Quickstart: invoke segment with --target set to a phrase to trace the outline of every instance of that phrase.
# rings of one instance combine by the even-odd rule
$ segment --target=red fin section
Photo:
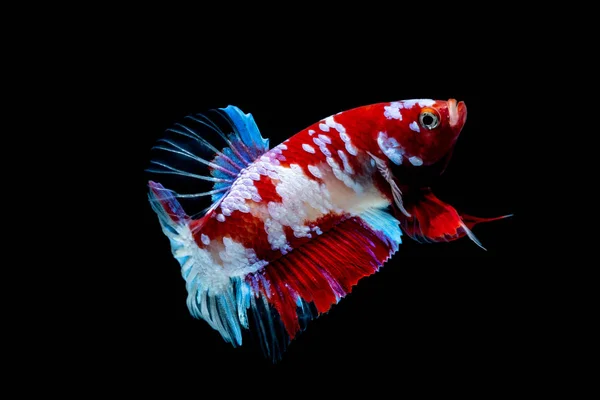
[[[258,285],[258,289],[267,297],[269,303],[277,310],[291,341],[301,329],[299,318],[300,306],[303,301],[314,304],[319,314],[325,313],[344,296],[351,292],[352,287],[362,278],[375,273],[394,251],[389,243],[380,232],[375,231],[359,217],[353,217],[342,222],[332,229],[315,238],[276,261],[271,263],[261,272],[249,275],[246,279],[253,285]]]
[[[460,215],[466,226],[470,229],[472,229],[476,224],[481,223],[490,222],[510,217],[513,215],[506,215],[498,217],[488,218],[482,218],[471,216],[467,214],[461,213]]]
[[[510,215],[492,218],[479,218],[464,214],[460,214],[451,206],[438,199],[429,189],[425,189],[415,198],[405,202],[405,207],[411,215],[411,217],[407,217],[398,213],[397,217],[401,222],[401,226],[403,230],[408,236],[417,241],[421,240],[437,242],[454,240],[467,235],[478,243],[470,231],[472,227],[479,223],[494,221],[508,217]]]

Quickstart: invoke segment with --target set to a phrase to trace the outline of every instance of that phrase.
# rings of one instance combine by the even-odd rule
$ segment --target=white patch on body
[[[318,167],[312,165],[308,165],[308,169],[311,173],[313,175],[318,178],[320,178],[322,177],[321,172]]]
[[[355,175],[351,177],[333,158],[327,157],[327,164],[308,165],[306,174],[300,166],[293,164],[288,168],[281,166],[274,167],[281,180],[275,182],[276,192],[282,197],[280,202],[270,201],[262,215],[268,240],[273,250],[279,250],[284,254],[291,250],[289,238],[286,238],[284,229],[287,225],[292,229],[294,237],[310,237],[323,232],[313,227],[312,222],[325,215],[332,213],[338,215],[344,213],[357,214],[368,208],[386,206],[389,202],[374,185],[371,177],[372,167],[368,163],[363,175]]]
[[[409,161],[412,165],[417,166],[421,166],[423,163],[422,159],[416,156],[413,156],[409,158]]]
[[[282,224],[275,220],[268,218],[264,223],[264,228],[267,235],[267,239],[271,246],[272,250],[280,250],[283,255],[287,254],[292,249],[287,240]]]
[[[319,126],[320,129],[325,132],[328,132],[330,128],[326,124],[320,123]]]
[[[201,240],[204,245],[209,245],[210,243],[210,239],[207,235],[203,234],[201,234]]]
[[[270,152],[266,153],[266,155],[261,157],[261,161],[265,162],[269,162],[270,164],[279,165],[279,161],[286,161],[286,157],[282,154],[283,150],[287,150],[287,146],[284,144],[280,144],[272,149]]]
[[[346,149],[348,153],[354,156],[358,154],[356,147],[352,145],[350,137],[346,132],[345,134],[345,129],[343,129],[343,131],[338,129],[340,138],[344,143]],[[341,124],[337,124],[338,126]]]
[[[321,139],[317,138],[313,138],[313,142],[319,147],[324,146],[325,144]]]
[[[387,133],[383,132],[379,132],[377,142],[381,150],[391,161],[397,165],[400,165],[402,162],[404,151],[400,145],[395,138],[388,138]]]
[[[250,209],[248,205],[246,205],[245,199],[240,191],[236,191],[235,193],[231,192],[229,195],[224,198],[221,204],[222,213],[227,216],[231,215],[231,212],[235,210],[245,213],[249,213]],[[251,196],[250,192],[245,192],[244,195],[248,194],[248,200]]]
[[[260,180],[262,176],[267,176],[274,180],[280,180],[275,167],[280,165],[280,160],[285,161],[286,159],[282,152],[288,149],[285,144],[279,144],[240,172],[239,177],[233,183],[229,192],[223,199],[220,204],[221,210],[221,214],[216,216],[218,221],[222,222],[234,212],[237,211],[247,213],[251,211],[250,204],[246,200],[251,200],[256,203],[263,201],[253,183]]]
[[[230,216],[232,212],[232,210],[227,207],[228,206],[222,204],[221,207],[222,215],[226,217]]]
[[[285,252],[292,250],[282,228],[286,226],[291,227],[295,237],[311,237],[310,228],[307,223],[331,212],[334,208],[329,199],[329,193],[326,186],[321,184],[305,175],[301,167],[291,163],[290,168],[278,167],[277,173],[283,178],[276,184],[276,192],[281,196],[282,202],[269,202],[267,206],[269,217],[265,225],[268,240],[273,250],[279,250]],[[313,169],[309,168],[313,174]]]
[[[337,179],[341,181],[348,187],[354,190],[358,194],[363,193],[363,188],[360,184],[355,181],[348,175],[342,171],[336,161],[332,157],[327,157],[326,160],[331,168],[334,175]]]
[[[347,142],[346,144],[345,142],[345,147],[348,153],[352,155],[356,156],[358,153],[357,149],[349,142]]]
[[[341,124],[335,121],[334,117],[332,116],[328,116],[324,121],[325,123],[328,127],[336,129],[339,133],[344,133],[346,132],[345,127]]]
[[[310,129],[309,131],[308,129],[308,134],[312,136],[315,132],[314,130]]]
[[[274,179],[279,179],[274,170],[274,160],[274,156],[280,155],[275,152],[271,153],[272,157],[263,157],[252,164],[240,174],[239,178],[232,184],[230,191],[223,199],[220,204],[222,217],[217,216],[217,219],[223,223],[225,217],[230,216],[234,211],[238,211],[246,213],[250,212],[250,206],[247,202],[248,199],[258,203],[262,201],[257,189],[254,185],[254,181],[259,181],[261,176],[268,176]]]
[[[384,106],[384,116],[388,119],[396,119],[401,121],[402,120],[402,116],[400,111],[401,105],[402,104],[397,102],[393,102],[388,106]]]
[[[315,151],[313,147],[307,144],[302,144],[302,148],[307,152],[313,154],[315,153]]]
[[[435,101],[430,99],[414,99],[410,100],[406,100],[402,101],[404,108],[408,109],[412,108],[415,104],[417,104],[421,107],[429,107],[435,104]]]
[[[332,143],[330,138],[329,137],[325,135],[319,134],[318,137],[323,143],[330,144]]]
[[[348,174],[354,174],[354,171],[350,164],[348,163],[348,159],[346,155],[342,150],[338,150],[338,154],[343,163],[344,169]]]
[[[317,145],[322,153],[327,157],[331,156],[331,154],[327,147],[325,143],[321,138],[321,136],[325,137],[330,143],[331,141],[327,137],[323,135],[319,135],[319,138],[313,138],[313,142]]]
[[[420,132],[420,130],[419,126],[416,121],[414,121],[410,123],[409,126],[410,129],[416,132]]]

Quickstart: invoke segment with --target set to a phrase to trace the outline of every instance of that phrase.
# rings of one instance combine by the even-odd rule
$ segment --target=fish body
[[[224,130],[207,118],[191,117],[191,121],[216,133],[221,145],[214,144],[188,125],[178,124],[156,150],[175,156],[167,161],[155,161],[149,172],[174,175],[210,184],[209,190],[193,194],[182,194],[154,181],[149,182],[149,200],[171,245],[174,256],[181,265],[188,292],[187,304],[193,316],[205,320],[234,346],[241,345],[243,329],[251,329],[257,332],[265,353],[275,361],[281,357],[287,345],[312,319],[326,312],[341,299],[364,277],[373,274],[398,250],[403,232],[416,240],[433,241],[452,240],[466,235],[477,241],[469,229],[476,223],[490,220],[462,215],[438,199],[425,187],[414,187],[399,181],[392,172],[401,170],[406,174],[447,161],[466,119],[466,105],[461,102],[419,99],[369,105],[338,113],[318,121],[269,150],[267,140],[262,138],[251,115],[231,106],[219,111],[226,124]],[[200,215],[190,216],[177,199],[194,199],[209,196],[211,205]],[[203,167],[204,176],[188,170]]]

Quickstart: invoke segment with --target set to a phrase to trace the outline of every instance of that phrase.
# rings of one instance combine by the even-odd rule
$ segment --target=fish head
[[[384,114],[386,118],[385,127],[382,131],[378,132],[377,141],[382,152],[393,162],[397,165],[411,164],[415,166],[427,166],[432,165],[443,159],[450,154],[466,121],[467,111],[465,103],[454,99],[445,100],[418,99],[393,102],[384,108]]]

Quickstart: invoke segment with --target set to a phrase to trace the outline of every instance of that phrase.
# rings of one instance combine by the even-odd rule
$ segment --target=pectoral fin
[[[384,179],[390,184],[393,197],[394,201],[398,208],[405,216],[410,218],[411,214],[406,210],[404,206],[402,197],[402,193],[400,189],[395,182],[394,177],[386,162],[380,158],[379,158],[368,152],[368,153],[375,162],[378,169]]]
[[[512,216],[508,215],[492,218],[479,218],[464,214],[459,214],[453,207],[437,198],[429,188],[425,188],[415,195],[411,193],[410,200],[405,203],[405,207],[411,215],[410,218],[404,215],[399,217],[403,231],[411,238],[418,241],[433,242],[450,241],[455,240],[464,236],[468,236],[472,241],[485,250],[471,230],[478,223],[494,221]]]

